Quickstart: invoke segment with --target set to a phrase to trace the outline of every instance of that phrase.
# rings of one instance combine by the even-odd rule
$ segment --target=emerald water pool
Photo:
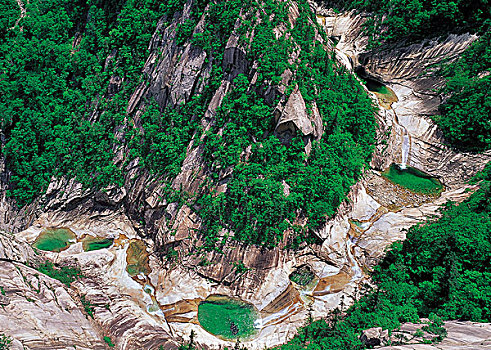
[[[254,322],[258,318],[258,314],[253,305],[247,303],[243,301],[225,296],[219,295],[212,295],[198,305],[198,320],[201,326],[207,331],[221,338],[226,339],[248,338],[255,333]]]
[[[68,229],[64,228],[51,228],[45,230],[40,233],[36,239],[33,244],[34,247],[41,250],[48,251],[59,252],[67,248],[72,243],[76,242],[76,236],[74,232]]]
[[[110,247],[113,243],[115,239],[109,238],[102,238],[98,237],[88,236],[82,240],[83,248],[85,252],[90,251],[97,250]]]
[[[372,79],[366,78],[365,77],[366,82],[365,84],[368,90],[374,92],[381,94],[386,95],[391,93],[389,89],[384,85]]]
[[[437,179],[417,169],[410,167],[401,168],[398,164],[393,164],[381,174],[390,181],[396,184],[404,187],[415,193],[434,195],[440,194],[443,189],[443,184]]]
[[[381,106],[386,109],[391,109],[391,104],[398,101],[397,96],[393,90],[380,82],[372,78],[367,74],[366,70],[362,67],[355,68],[355,72],[360,78],[364,83],[367,89],[375,94],[377,97]]]

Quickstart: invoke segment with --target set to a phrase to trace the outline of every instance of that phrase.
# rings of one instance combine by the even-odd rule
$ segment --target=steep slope
[[[60,254],[44,253],[48,259],[77,264],[88,280],[74,283],[73,288],[97,305],[107,304],[107,294],[116,303],[108,308],[122,312],[116,317],[101,308],[95,308],[94,320],[122,348],[156,346],[161,338],[148,339],[142,334],[157,324],[178,339],[195,329],[202,344],[234,344],[214,338],[195,325],[197,303],[216,293],[238,296],[257,305],[262,313],[260,342],[250,343],[260,347],[284,342],[305,319],[309,303],[291,283],[288,275],[307,261],[313,262],[320,279],[339,274],[340,286],[334,299],[321,300],[321,304],[336,306],[343,285],[351,281],[351,260],[343,260],[335,267],[322,260],[318,245],[306,246],[305,240],[316,241],[311,231],[335,211],[371,154],[374,131],[374,108],[358,81],[331,57],[329,44],[319,31],[306,2],[250,2],[204,3],[191,1],[165,11],[150,42],[142,80],[135,79],[135,66],[129,73],[126,51],[142,48],[121,36],[130,7],[123,6],[115,29],[110,24],[97,37],[109,30],[109,44],[123,42],[103,63],[102,95],[95,97],[68,79],[71,93],[83,95],[88,112],[74,110],[74,116],[93,131],[86,154],[77,136],[82,130],[65,135],[74,121],[51,114],[47,122],[63,126],[48,134],[29,123],[13,108],[9,119],[4,120],[3,228],[16,232],[31,226],[17,235],[31,243],[45,227],[70,227],[80,241],[85,234],[123,239],[107,253],[83,253],[78,242]],[[153,238],[147,242],[151,254],[145,276],[155,288],[155,299],[147,301],[143,281],[131,279],[124,267],[135,237],[134,226],[139,235]],[[108,9],[95,3],[89,8],[86,28],[77,23],[67,34],[74,33],[73,55],[108,51],[90,40],[98,26],[89,21],[104,15]],[[20,32],[9,32],[15,40],[29,40],[28,21]],[[27,109],[33,109],[24,90],[11,86]],[[55,16],[40,4],[32,3],[32,8],[51,20]],[[118,180],[118,169],[106,162],[113,148],[115,162],[125,176]],[[163,311],[148,315],[149,302]],[[120,296],[129,293],[143,302],[128,301]],[[17,210],[16,204],[35,199],[32,203]],[[164,312],[172,306],[180,310],[175,315]],[[284,250],[284,246],[301,246],[300,251]],[[127,96],[132,86],[131,79],[141,83]],[[328,289],[319,291],[320,296],[332,294]],[[9,82],[21,78],[8,74]],[[29,12],[27,18],[35,20],[35,13]],[[142,10],[142,16],[156,15]],[[239,241],[259,244],[252,247]],[[115,130],[114,139],[106,133]],[[89,76],[95,80],[102,72]],[[26,132],[35,138],[21,137]],[[36,68],[26,74],[40,73]],[[107,188],[107,179],[115,183]]]

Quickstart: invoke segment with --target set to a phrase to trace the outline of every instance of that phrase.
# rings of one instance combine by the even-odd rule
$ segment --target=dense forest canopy
[[[136,86],[147,51],[146,47],[158,19],[167,9],[153,1],[138,2],[74,1],[59,0],[47,1],[31,1],[25,3],[26,16],[19,18],[19,7],[14,0],[2,0],[1,6],[9,16],[2,16],[0,51],[0,84],[2,92],[0,99],[1,126],[5,139],[1,149],[6,157],[8,169],[12,171],[10,195],[15,198],[20,206],[29,203],[44,192],[52,177],[68,176],[73,177],[87,186],[99,188],[112,183],[121,184],[121,169],[113,164],[113,151],[119,141],[114,139],[114,129],[123,122],[127,96]],[[120,91],[113,96],[107,92],[110,78],[116,74],[123,82]],[[111,59],[106,59],[113,50],[117,50],[117,55]]]
[[[440,107],[441,115],[434,118],[442,129],[446,138],[452,146],[460,150],[477,152],[491,149],[491,31],[481,37],[455,62],[444,67],[441,72],[447,79],[446,85],[441,92],[445,97],[444,103]]]
[[[247,51],[247,61],[258,66],[255,77],[242,74],[233,80],[234,89],[226,96],[213,125],[202,140],[206,170],[210,178],[199,194],[184,195],[186,203],[198,211],[204,222],[204,233],[209,247],[216,247],[220,232],[235,232],[235,239],[270,246],[281,240],[284,230],[290,228],[302,236],[310,228],[315,228],[334,212],[370,157],[375,135],[374,109],[372,102],[356,79],[333,59],[325,38],[316,26],[315,17],[306,1],[297,1],[300,14],[293,27],[286,26],[278,38],[274,31],[283,23],[288,23],[289,4],[282,1],[193,1],[189,18],[178,26],[176,44],[182,46],[188,43],[205,51],[212,68],[204,92],[177,106],[160,106],[149,98],[136,126],[126,113],[128,100],[137,85],[144,80],[141,71],[148,52],[147,45],[160,19],[164,28],[177,18],[185,1],[161,2],[154,0],[100,1],[34,0],[25,4],[27,15],[20,19],[18,5],[12,0],[2,0],[2,7],[8,15],[2,18],[0,53],[0,114],[4,140],[2,147],[8,169],[12,172],[10,193],[21,207],[43,194],[52,178],[73,177],[89,188],[100,189],[112,184],[123,185],[124,163],[114,164],[116,150],[125,148],[128,161],[138,157],[140,165],[169,182],[179,173],[190,140],[203,132],[200,121],[214,92],[228,72],[222,65],[226,43],[241,12],[245,16],[236,30]],[[310,110],[316,104],[322,117],[324,135],[312,144],[312,152],[307,157],[301,133],[293,136],[291,142],[281,142],[274,133],[274,111],[279,99],[268,101],[264,96],[268,87],[278,88],[286,69],[295,73],[286,90],[286,97],[297,87]],[[234,169],[225,194],[215,193],[219,171],[227,167]],[[309,218],[308,227],[292,227],[295,216],[300,214]],[[194,31],[197,21],[204,16],[205,24],[201,31]],[[245,160],[243,151],[250,147],[250,159]],[[288,197],[284,191],[284,181],[291,189]],[[255,32],[252,40],[247,33]]]

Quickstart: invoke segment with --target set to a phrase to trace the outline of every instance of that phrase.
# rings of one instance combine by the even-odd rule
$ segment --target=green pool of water
[[[440,194],[444,187],[440,181],[417,169],[410,167],[403,169],[398,165],[392,164],[389,169],[382,173],[383,176],[392,182],[417,193],[428,194]]]
[[[366,83],[365,84],[368,90],[381,94],[387,95],[391,94],[391,90],[390,90],[384,85],[374,80],[370,79],[366,79]]]
[[[375,80],[365,76],[361,75],[361,79],[363,79],[368,90],[375,93],[379,101],[379,104],[386,109],[390,109],[392,104],[393,103],[398,101],[397,96],[394,91],[385,85]]]
[[[313,273],[309,267],[305,265],[306,266],[302,266],[296,270],[289,276],[290,280],[299,285],[304,286],[308,285],[315,277],[314,273]]]
[[[135,276],[141,274],[148,275],[151,271],[149,264],[149,257],[144,242],[137,240],[132,240],[129,245],[126,258],[127,264],[126,270],[131,276]]]
[[[63,228],[55,228],[51,229],[47,229],[41,232],[32,245],[36,248],[41,250],[48,251],[59,252],[65,249],[72,243],[76,241],[76,236],[71,230]]]
[[[253,306],[240,300],[235,299],[224,296],[211,296],[199,304],[198,309],[198,320],[201,326],[207,331],[221,338],[226,339],[248,338],[255,333],[254,322],[259,316]]]
[[[90,237],[86,237],[83,241],[83,248],[85,252],[90,251],[97,250],[110,247],[113,243],[114,239],[110,238],[104,238],[94,237],[88,236]]]

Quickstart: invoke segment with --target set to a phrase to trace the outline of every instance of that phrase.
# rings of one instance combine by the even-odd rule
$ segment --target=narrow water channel
[[[380,105],[387,110],[391,109],[392,103],[398,102],[398,97],[392,89],[378,81],[372,78],[370,78],[363,67],[360,67],[354,70],[358,76],[364,83],[367,89],[375,94],[378,100]]]

